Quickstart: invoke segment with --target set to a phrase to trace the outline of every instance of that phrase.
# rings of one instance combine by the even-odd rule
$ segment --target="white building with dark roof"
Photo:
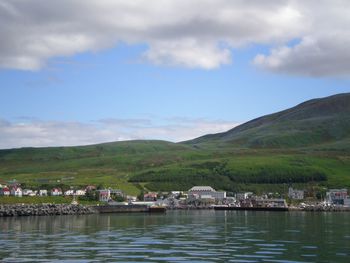
[[[40,189],[39,192],[39,196],[47,196],[48,195],[48,191],[45,189]]]
[[[22,197],[23,193],[22,189],[20,187],[14,186],[16,187],[12,187],[11,190],[11,195],[13,196]]]
[[[221,192],[217,191],[211,187],[209,186],[195,186],[188,190],[188,193],[189,197],[192,196],[196,196],[201,199],[204,199],[213,198],[216,200],[222,200],[226,198],[226,192]]]
[[[332,204],[344,205],[345,202],[344,202],[348,197],[348,193],[347,189],[330,189],[326,194],[327,201]]]
[[[288,192],[288,197],[291,199],[300,200],[304,199],[304,191],[302,190],[293,189],[292,187],[289,187]]]
[[[236,193],[235,198],[236,196],[236,199],[240,201],[248,199],[252,197],[253,196],[253,192],[238,192],[240,193]]]

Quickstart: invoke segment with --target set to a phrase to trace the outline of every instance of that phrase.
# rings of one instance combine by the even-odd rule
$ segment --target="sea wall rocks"
[[[338,206],[310,206],[302,209],[303,211],[318,212],[350,212],[350,207]]]
[[[77,205],[65,204],[15,204],[13,205],[0,205],[0,217],[23,216],[34,216],[57,215],[71,215],[90,214],[98,212],[92,207],[90,206]]]

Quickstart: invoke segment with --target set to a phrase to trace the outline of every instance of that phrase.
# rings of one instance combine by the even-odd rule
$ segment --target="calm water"
[[[171,211],[164,215],[134,214],[125,214],[16,218],[0,218],[0,262],[143,262],[350,262],[350,213],[304,213],[224,211]]]

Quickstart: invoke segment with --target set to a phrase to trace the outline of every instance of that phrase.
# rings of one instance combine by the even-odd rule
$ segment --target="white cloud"
[[[42,121],[35,119],[27,118],[20,122],[12,122],[0,119],[0,149],[24,147],[65,146],[85,145],[106,142],[127,140],[140,139],[156,139],[167,140],[176,142],[190,139],[210,133],[215,133],[225,131],[237,125],[237,123],[226,121],[216,120],[176,118],[162,121],[163,124],[158,124],[146,119],[105,119],[87,123],[79,122],[47,121]]]
[[[259,67],[274,72],[279,73],[317,77],[332,76],[350,76],[350,31],[350,1],[337,0],[335,1],[290,1],[293,5],[303,16],[302,21],[305,27],[304,32],[299,35],[300,41],[293,45],[282,43],[277,47],[272,48],[269,54],[258,54],[252,62]]]
[[[185,40],[183,41],[176,41],[162,42],[153,44],[149,50],[145,52],[144,57],[148,60],[158,65],[181,66],[190,68],[194,68],[213,69],[219,67],[220,65],[231,64],[231,57],[230,50],[226,48],[220,48],[214,45],[207,44],[201,45],[192,40]]]
[[[74,1],[66,0],[57,1],[31,0],[24,1],[16,0],[3,0],[0,5],[0,32],[2,39],[0,46],[0,67],[36,70],[44,66],[48,59],[57,56],[67,56],[86,51],[94,51],[113,46],[121,41],[131,44],[138,43],[147,43],[150,48],[143,56],[153,63],[210,69],[231,62],[231,53],[229,47],[235,47],[255,42],[267,42],[285,40],[299,35],[302,28],[298,23],[298,11],[289,6],[287,1],[248,1],[238,0],[234,1],[228,0],[150,0],[122,0],[118,1],[110,0],[101,1],[97,0],[78,0]],[[221,47],[221,43],[227,44]]]
[[[141,57],[154,64],[194,68],[213,69],[232,62],[232,49],[255,44],[263,44],[272,48],[270,54],[258,54],[253,63],[264,69],[276,72],[317,76],[340,75],[349,75],[350,71],[349,59],[350,33],[350,2],[346,0],[327,1],[323,0],[249,0],[125,0],[74,0],[47,1],[43,0],[1,0],[0,5],[0,67],[28,70],[41,69],[50,58],[61,56],[70,56],[80,52],[95,51],[112,47],[121,42],[129,44],[145,44],[149,47]],[[300,43],[291,47],[286,43],[296,39],[301,39]]]

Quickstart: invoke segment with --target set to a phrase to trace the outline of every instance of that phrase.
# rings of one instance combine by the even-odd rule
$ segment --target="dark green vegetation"
[[[81,186],[91,184],[120,188],[130,194],[137,195],[142,190],[186,190],[194,185],[210,185],[215,188],[230,191],[246,190],[263,191],[275,191],[285,190],[287,185],[291,183],[306,187],[350,187],[350,93],[305,102],[293,108],[253,120],[224,133],[203,136],[194,140],[176,144],[162,141],[129,141],[77,147],[29,148],[0,151],[0,180],[6,181],[15,179],[30,186],[51,185]]]

